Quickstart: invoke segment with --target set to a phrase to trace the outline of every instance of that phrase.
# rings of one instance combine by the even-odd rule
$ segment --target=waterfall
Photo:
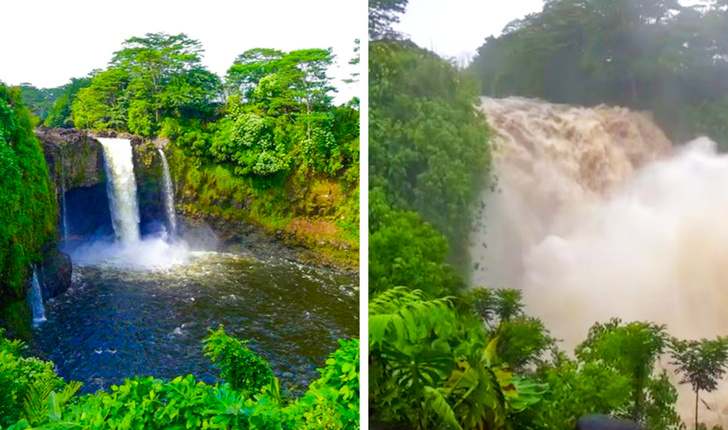
[[[167,218],[170,230],[170,237],[175,239],[177,231],[176,217],[174,203],[174,190],[167,160],[164,152],[162,148],[157,148],[162,160],[164,172],[163,180],[165,199],[165,206]]]
[[[33,267],[32,285],[29,294],[29,299],[32,312],[33,324],[35,327],[46,320],[45,311],[42,294],[38,277],[35,268]]]
[[[569,350],[585,339],[590,326],[616,316],[625,321],[649,321],[667,325],[671,335],[684,339],[712,338],[725,334],[728,318],[725,306],[728,301],[728,222],[728,154],[717,153],[715,143],[704,137],[681,146],[673,145],[647,114],[616,107],[583,107],[551,104],[541,101],[518,98],[485,99],[480,104],[492,132],[492,160],[496,176],[495,191],[483,190],[485,229],[473,232],[471,256],[475,267],[470,279],[473,285],[521,288],[528,313],[543,320],[553,337],[564,340],[561,346]],[[723,384],[714,394],[701,396],[700,415],[709,427],[728,418],[728,384]],[[678,409],[684,417],[692,415],[695,397],[687,386],[674,379],[679,392]],[[660,364],[673,373],[666,360]]]
[[[481,106],[492,132],[492,158],[497,178],[495,193],[485,190],[481,199],[486,203],[485,231],[477,231],[472,242],[476,244],[470,256],[478,266],[471,279],[474,285],[500,285],[521,286],[526,276],[524,255],[559,228],[565,213],[582,205],[611,195],[625,185],[634,175],[637,169],[670,153],[672,144],[647,113],[634,112],[624,108],[599,106],[594,108],[553,104],[538,100],[510,97],[503,99],[482,98]]]
[[[165,173],[164,184],[168,219],[173,240],[161,234],[148,236],[142,239],[140,233],[140,215],[131,142],[127,139],[97,138],[103,147],[110,210],[113,226],[117,240],[110,244],[104,239],[84,242],[70,252],[75,265],[99,265],[119,267],[135,270],[147,270],[164,269],[186,262],[189,255],[189,250],[186,242],[175,237],[176,221],[174,215],[173,189],[166,161],[162,152]]]
[[[69,233],[68,224],[67,212],[66,199],[66,179],[64,165],[64,159],[63,152],[61,149],[61,191],[62,213],[62,222],[63,232],[62,241],[66,242],[65,241]]]
[[[139,225],[140,219],[137,198],[137,187],[134,173],[132,148],[130,140],[113,138],[98,138],[104,149],[105,168],[108,180],[108,192],[113,226],[117,239],[126,244],[139,242],[140,237]]]

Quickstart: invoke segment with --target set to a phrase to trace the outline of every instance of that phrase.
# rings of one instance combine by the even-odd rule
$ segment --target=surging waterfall
[[[68,224],[67,210],[66,199],[66,178],[64,166],[64,160],[63,153],[61,150],[61,191],[62,213],[63,233],[62,240],[65,241],[69,233]]]
[[[140,220],[137,198],[137,187],[134,172],[132,147],[129,139],[107,138],[97,138],[104,148],[105,167],[108,180],[108,192],[113,226],[117,239],[126,244],[139,242],[140,238],[139,224]]]
[[[492,139],[494,168],[499,192],[484,191],[483,198],[487,207],[485,215],[487,232],[476,232],[471,256],[478,265],[472,280],[475,284],[521,286],[527,273],[524,268],[524,254],[562,227],[564,214],[612,194],[626,184],[640,166],[666,156],[671,150],[672,145],[648,114],[635,112],[622,108],[599,107],[593,108],[552,104],[536,100],[513,97],[504,99],[483,98],[481,107],[494,134]],[[488,248],[481,248],[484,241]]]
[[[470,280],[473,285],[522,288],[529,313],[542,319],[555,338],[564,339],[563,347],[569,350],[586,338],[588,329],[596,322],[618,317],[626,321],[651,321],[668,326],[669,333],[683,339],[713,338],[724,333],[728,323],[728,267],[725,263],[728,245],[728,155],[717,153],[715,143],[704,137],[675,148],[647,114],[603,106],[591,108],[551,104],[522,98],[486,99],[480,105],[494,134],[493,161],[497,178],[496,191],[483,190],[485,230],[473,233],[471,255],[475,267]],[[700,415],[709,426],[728,423],[728,385],[715,392],[701,394]],[[684,417],[692,416],[695,398],[688,386],[680,385],[678,407]]]
[[[42,294],[38,277],[35,268],[33,268],[33,272],[31,289],[29,293],[29,299],[32,312],[33,325],[37,326],[41,323],[46,321],[45,311]]]
[[[177,232],[177,227],[174,200],[174,191],[173,184],[167,160],[164,152],[162,148],[157,148],[163,164],[163,180],[165,200],[165,206],[168,224],[170,229],[170,237],[175,239]]]

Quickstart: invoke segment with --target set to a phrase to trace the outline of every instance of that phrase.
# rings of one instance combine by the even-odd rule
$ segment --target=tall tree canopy
[[[145,38],[134,37],[125,41],[122,49],[114,53],[108,69],[94,75],[90,86],[79,91],[73,106],[73,119],[78,127],[103,129],[108,128],[121,129],[149,137],[159,132],[163,118],[175,118],[181,120],[192,118],[209,117],[214,113],[216,103],[221,101],[222,84],[219,78],[201,65],[202,46],[200,42],[189,38],[185,34],[171,35],[160,33],[148,33]]]
[[[711,0],[687,7],[677,0],[547,0],[542,11],[508,24],[500,37],[486,39],[469,69],[481,81],[483,94],[496,97],[514,95],[542,98],[553,102],[591,105],[603,103],[653,110],[660,124],[677,140],[686,140],[705,133],[724,144],[728,144],[728,130],[723,112],[728,92],[728,14],[721,0]]]

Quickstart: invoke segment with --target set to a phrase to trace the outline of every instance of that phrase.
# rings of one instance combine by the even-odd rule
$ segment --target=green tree
[[[23,105],[20,88],[8,88],[0,82],[0,181],[3,185],[0,191],[0,306],[4,307],[9,304],[25,300],[30,265],[40,260],[40,251],[42,247],[56,239],[56,206],[42,149],[33,132],[33,123],[30,111]],[[0,312],[0,318],[4,318],[6,313],[3,308]]]
[[[148,33],[144,38],[133,37],[125,41],[121,50],[116,52],[110,63],[111,67],[119,68],[127,72],[133,79],[135,86],[135,92],[142,92],[145,102],[153,115],[154,122],[159,123],[162,106],[161,95],[172,78],[184,73],[201,68],[201,59],[202,47],[199,41],[189,39],[185,34],[169,35],[162,33]]]
[[[76,127],[80,128],[103,129],[125,129],[127,123],[129,100],[127,92],[131,77],[125,70],[117,68],[110,68],[95,75],[92,80],[90,86],[80,89],[72,106],[72,120]]]
[[[728,368],[728,338],[720,337],[713,340],[702,339],[698,341],[694,340],[680,340],[674,339],[671,344],[672,348],[671,355],[674,360],[673,365],[677,366],[677,371],[683,373],[683,379],[680,383],[689,383],[695,393],[695,428],[698,428],[698,413],[699,391],[703,390],[709,392],[713,391],[718,387],[718,383]]]
[[[369,0],[369,5],[368,9],[369,13],[369,38],[372,40],[388,37],[392,37],[397,35],[391,28],[392,24],[399,23],[399,16],[405,12],[409,0]]]
[[[200,42],[189,38],[184,34],[172,35],[161,33],[149,33],[144,38],[134,37],[125,41],[121,50],[115,52],[108,69],[96,74],[88,87],[81,89],[72,105],[73,121],[79,128],[113,129],[122,130],[145,136],[152,136],[159,133],[167,119],[187,125],[192,121],[215,120],[222,100],[222,84],[219,78],[201,65],[202,46]],[[170,123],[167,128],[174,128]]]
[[[475,215],[477,195],[489,181],[489,134],[484,118],[476,108],[475,88],[451,65],[434,54],[407,43],[391,42],[370,43],[370,106],[369,133],[370,163],[370,188],[382,188],[393,208],[414,211],[448,239],[451,253],[450,260],[466,268],[468,240]]]
[[[359,160],[350,147],[352,130],[358,135],[358,124],[346,119],[346,127],[341,127],[346,107],[332,108],[331,94],[334,89],[326,72],[334,60],[330,49],[311,49],[291,51],[287,53],[270,49],[253,49],[241,54],[228,72],[226,86],[233,95],[228,99],[224,119],[220,122],[210,148],[210,153],[215,159],[231,164],[239,175],[269,176],[288,172],[292,165],[298,165],[301,171],[311,170],[334,176],[345,169],[351,173],[350,165]]]
[[[72,118],[72,104],[80,90],[87,87],[91,84],[92,77],[86,77],[84,78],[72,78],[71,82],[62,87],[62,92],[50,108],[43,124],[47,127],[58,127],[69,128],[74,126]]]
[[[20,87],[22,91],[21,96],[25,105],[31,112],[37,122],[42,123],[46,118],[51,107],[62,91],[62,87],[56,88],[37,88],[29,83],[21,83]]]
[[[434,298],[458,293],[464,286],[450,265],[445,262],[448,251],[448,244],[446,239],[429,225],[420,220],[416,213],[396,211],[390,207],[380,189],[375,189],[370,194],[369,213],[370,217],[369,262],[369,291],[372,297],[392,287],[402,286],[422,290]]]
[[[254,48],[239,55],[227,72],[225,81],[226,87],[231,94],[239,96],[247,100],[251,99],[253,90],[257,87],[261,79],[274,74],[282,67],[282,60],[285,55],[282,51],[266,48]]]
[[[628,418],[641,423],[647,423],[647,411],[650,406],[651,390],[654,365],[659,356],[666,351],[668,344],[668,338],[664,326],[646,322],[635,322],[623,324],[621,320],[615,318],[606,323],[597,323],[590,330],[587,339],[576,348],[576,355],[583,362],[602,362],[613,367],[622,374],[630,378],[632,385],[632,404],[627,414]],[[674,411],[668,410],[663,413],[674,415]]]

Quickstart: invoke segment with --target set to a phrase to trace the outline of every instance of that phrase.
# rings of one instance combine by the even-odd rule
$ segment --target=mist
[[[528,314],[541,318],[567,352],[584,340],[594,322],[605,322],[615,316],[627,321],[650,321],[666,325],[670,333],[679,338],[712,338],[726,334],[728,286],[728,155],[719,153],[715,142],[703,137],[679,146],[672,146],[648,115],[619,108],[581,108],[516,98],[498,100],[484,98],[482,107],[496,133],[493,159],[498,180],[495,190],[485,190],[485,228],[474,233],[471,255],[477,266],[471,276],[471,284],[492,287],[513,287],[523,289]],[[720,409],[728,396],[725,386],[714,393],[704,393],[701,415],[709,423],[727,422],[728,411]],[[679,413],[688,418],[694,411],[690,386],[680,385]],[[670,368],[666,356],[658,366]]]

